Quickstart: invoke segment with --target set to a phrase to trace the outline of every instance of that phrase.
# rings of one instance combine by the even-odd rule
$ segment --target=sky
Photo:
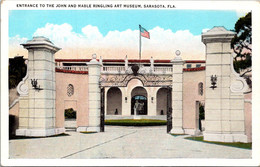
[[[148,59],[153,56],[156,59],[173,59],[176,50],[180,50],[183,59],[190,60],[205,59],[205,47],[201,40],[201,33],[216,26],[223,26],[228,30],[233,30],[235,24],[239,17],[246,13],[240,13],[236,11],[208,10],[13,10],[9,12],[9,57],[13,57],[17,55],[22,55],[27,57],[27,52],[20,44],[32,39],[33,36],[44,36],[48,38],[57,46],[63,48],[54,56],[57,58],[91,58],[93,52],[105,59],[123,58],[127,55],[130,58],[139,58],[139,24],[150,32],[150,39],[142,38],[142,59]]]

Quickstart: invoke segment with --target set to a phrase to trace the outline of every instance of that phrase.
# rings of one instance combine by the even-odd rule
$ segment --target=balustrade
[[[102,69],[102,73],[125,73],[125,67],[123,66],[103,66]],[[69,71],[88,71],[88,66],[56,66],[56,69],[64,70]],[[154,71],[153,69],[152,73],[165,74],[169,74],[173,72],[172,67],[154,67]],[[151,68],[149,67],[141,67],[139,70],[139,72],[144,73],[149,73],[151,72]],[[128,72],[132,72],[131,68],[129,66]]]
[[[141,66],[141,68],[139,70],[140,73],[150,73],[150,72],[154,73],[163,74],[171,74],[172,72],[172,67],[154,67],[154,69],[155,70],[151,71],[151,67]],[[124,73],[125,71],[125,67],[123,66],[103,66],[102,68],[102,72],[105,73]],[[127,71],[130,72],[132,72],[131,67],[129,67]]]
[[[125,67],[123,66],[103,66],[102,69],[103,67],[103,71],[108,72],[118,72],[125,71]]]
[[[88,67],[86,66],[56,66],[56,69],[64,70],[71,71],[88,71]]]
[[[154,72],[157,73],[172,73],[173,69],[172,71],[172,67],[154,67]]]

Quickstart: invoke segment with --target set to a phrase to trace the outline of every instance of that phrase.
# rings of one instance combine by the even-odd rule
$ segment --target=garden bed
[[[163,120],[159,120],[145,119],[122,119],[118,120],[105,120],[105,125],[123,126],[159,126],[166,125],[167,121]]]

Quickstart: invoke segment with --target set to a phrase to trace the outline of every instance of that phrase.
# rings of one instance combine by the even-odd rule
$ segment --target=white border
[[[250,166],[256,166],[260,165],[260,143],[259,145],[260,138],[259,134],[260,124],[260,119],[259,104],[260,100],[259,95],[260,91],[260,87],[258,86],[260,73],[260,53],[259,49],[260,43],[259,44],[260,34],[259,32],[260,28],[259,22],[260,10],[260,5],[259,1],[203,1],[172,1],[123,1],[125,2],[117,1],[43,1],[2,1],[1,12],[1,165],[6,166],[37,166],[52,166],[56,165],[69,166],[78,166],[87,165],[96,166],[100,165],[121,166],[125,165],[130,166],[136,165],[143,166],[148,165],[156,166],[191,165],[195,166],[202,165],[221,165],[225,166],[229,165]],[[252,118],[253,120],[252,125],[253,142],[252,159],[234,159],[236,160],[228,159],[126,159],[102,159],[97,160],[93,159],[81,159],[77,160],[57,159],[47,159],[43,160],[35,159],[8,159],[9,155],[8,126],[8,83],[8,40],[8,10],[12,10],[17,9],[15,5],[17,3],[60,3],[66,4],[77,3],[109,3],[146,4],[173,4],[177,8],[172,10],[184,9],[207,10],[237,10],[252,9],[253,27],[253,83]],[[22,10],[57,10],[50,8],[18,8]],[[96,10],[94,9],[72,9],[70,8],[66,10]]]

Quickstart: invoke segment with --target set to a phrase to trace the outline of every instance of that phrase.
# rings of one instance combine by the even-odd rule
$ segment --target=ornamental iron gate
[[[104,132],[105,130],[105,126],[104,128],[105,123],[105,119],[104,106],[104,97],[105,91],[104,93],[104,88],[101,88],[101,101],[100,106],[101,104],[100,109],[101,107],[100,113],[101,111],[100,116],[100,132]]]
[[[167,133],[169,133],[171,131],[172,127],[172,89],[171,87],[167,87]]]

